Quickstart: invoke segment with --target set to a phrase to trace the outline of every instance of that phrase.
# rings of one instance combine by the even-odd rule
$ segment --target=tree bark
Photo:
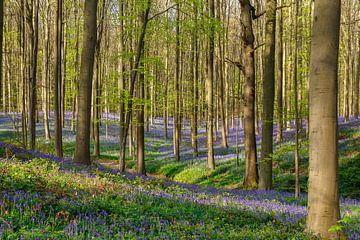
[[[254,36],[252,24],[253,18],[252,16],[254,9],[251,5],[249,0],[240,0],[241,10],[242,38],[243,44],[242,55],[245,80],[244,93],[244,135],[245,157],[245,176],[243,184],[247,187],[256,187],[258,179],[257,158],[255,132],[255,75],[254,52]]]
[[[142,12],[143,16],[142,18],[143,20],[137,48],[136,56],[135,61],[132,67],[132,71],[130,84],[129,89],[129,98],[127,106],[127,110],[125,118],[124,135],[122,139],[120,139],[120,156],[119,154],[120,171],[125,171],[125,154],[127,137],[131,120],[132,114],[132,108],[133,102],[132,98],[134,94],[135,84],[141,59],[142,58],[145,44],[145,36],[147,27],[149,20],[149,14],[151,6],[151,0],[148,0],[146,7],[146,9]]]
[[[310,121],[309,154],[310,159],[309,174],[308,214],[307,225],[307,231],[314,234],[318,234],[324,238],[340,237],[328,231],[330,227],[337,223],[340,217],[339,205],[338,182],[338,164],[337,141],[337,92],[338,70],[339,35],[340,23],[340,0],[316,0],[315,2],[313,27],[312,34],[310,69],[310,88],[309,99]]]
[[[90,153],[90,138],[91,96],[94,62],[94,58],[97,39],[97,10],[98,0],[85,0],[84,17],[84,25],[83,48],[81,59],[79,86],[78,105],[79,111],[77,117],[77,129],[76,140],[75,161],[78,163],[90,165],[91,164]]]
[[[273,141],[273,120],[274,104],[275,82],[275,43],[276,21],[276,7],[277,5],[276,0],[268,0],[266,3],[266,10],[265,55],[265,70],[263,86],[263,95],[262,130],[261,153],[261,160],[259,166],[259,189],[268,190],[272,188],[272,163]]]
[[[137,165],[137,172],[138,174],[145,175],[145,167],[144,154],[145,150],[144,135],[144,128],[145,120],[144,116],[145,104],[145,77],[143,72],[142,71],[139,75],[139,95],[140,103],[137,112]]]
[[[56,26],[56,36],[55,59],[55,63],[54,98],[54,111],[55,133],[55,146],[56,154],[59,158],[63,156],[62,141],[62,130],[61,117],[60,102],[61,80],[61,74],[62,68],[61,64],[62,54],[62,24],[63,4],[63,0],[58,0],[57,3]]]
[[[283,18],[282,9],[278,10],[277,24],[276,24],[278,29],[276,39],[276,56],[277,54],[276,63],[276,70],[277,92],[277,130],[276,141],[280,143],[283,139],[283,115],[284,117],[283,110],[284,112],[283,105],[283,51],[283,36],[282,38],[283,30]],[[280,0],[278,4],[279,5],[281,6],[282,1]]]
[[[210,34],[209,38],[208,67],[208,75],[205,82],[207,108],[206,109],[206,134],[207,138],[206,142],[207,148],[207,165],[209,169],[214,170],[215,168],[215,163],[213,147],[213,93],[214,71],[214,58],[215,42],[214,44],[215,36],[215,26],[211,26]],[[214,0],[210,0],[209,5],[210,17],[214,19],[215,17],[215,7]]]

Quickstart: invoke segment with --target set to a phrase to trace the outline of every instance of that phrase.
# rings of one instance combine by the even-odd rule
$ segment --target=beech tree
[[[95,50],[97,39],[97,8],[98,0],[85,0],[84,17],[84,25],[83,48],[81,59],[79,86],[78,105],[77,128],[76,140],[75,161],[84,164],[91,164],[90,151],[90,141],[91,97],[92,82],[93,76],[94,60]]]
[[[339,37],[340,21],[340,0],[316,0],[314,7],[314,18],[313,22],[310,66],[309,113],[310,124],[309,139],[309,158],[310,156],[309,177],[308,213],[307,226],[307,230],[312,233],[321,235],[321,237],[328,238],[334,237],[335,233],[329,232],[329,228],[338,222],[340,215],[339,207],[338,176],[337,129],[337,92],[338,70]]]
[[[273,122],[274,106],[275,84],[275,43],[276,21],[276,9],[277,5],[276,0],[267,0],[266,5],[265,48],[265,69],[263,87],[263,104],[262,127],[261,155],[261,159],[259,165],[259,189],[263,189],[268,190],[272,188],[272,157],[271,155],[273,151]]]

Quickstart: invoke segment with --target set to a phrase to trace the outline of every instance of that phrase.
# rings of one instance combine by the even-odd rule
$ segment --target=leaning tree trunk
[[[142,58],[145,45],[145,36],[147,27],[149,20],[149,16],[151,5],[151,0],[147,1],[146,9],[142,12],[143,16],[142,21],[143,19],[141,31],[139,38],[136,55],[135,61],[132,67],[132,71],[130,84],[129,89],[129,99],[127,105],[127,110],[125,118],[124,131],[123,137],[120,140],[120,147],[119,162],[120,171],[125,171],[125,158],[126,142],[127,138],[133,110],[132,108],[133,104],[133,100],[132,99],[134,94],[135,84],[138,72],[138,68],[140,65],[141,58]]]
[[[242,36],[243,44],[242,56],[245,79],[244,94],[244,135],[245,157],[245,174],[244,185],[248,187],[256,187],[258,179],[257,160],[256,146],[255,129],[255,75],[254,52],[254,35],[252,25],[253,18],[251,13],[255,10],[250,4],[250,0],[240,0],[241,10]]]
[[[267,0],[266,5],[266,16],[265,49],[265,69],[263,87],[263,104],[262,127],[261,156],[261,160],[259,166],[259,189],[268,190],[272,188],[272,156],[273,148],[273,119],[274,105],[275,83],[275,42],[276,20],[276,0]]]
[[[325,238],[329,238],[334,237],[332,233],[328,231],[330,227],[337,223],[340,217],[339,205],[338,182],[338,164],[337,141],[337,92],[338,70],[339,35],[340,23],[340,0],[315,0],[314,19],[312,33],[311,55],[310,68],[309,117],[310,121],[309,152],[310,161],[309,172],[308,216],[307,223],[307,231],[314,234],[318,234]]]
[[[91,164],[90,153],[90,141],[91,97],[92,84],[95,50],[97,39],[97,8],[98,0],[85,0],[84,17],[84,25],[83,48],[81,59],[80,75],[79,82],[77,126],[76,142],[75,161],[82,164]]]

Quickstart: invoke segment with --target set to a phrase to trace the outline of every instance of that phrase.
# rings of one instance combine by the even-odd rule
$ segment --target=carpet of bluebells
[[[227,190],[173,182],[168,180],[120,173],[113,169],[107,169],[102,166],[83,167],[74,165],[66,159],[60,159],[31,150],[28,154],[36,158],[19,160],[14,157],[0,160],[0,238],[5,239],[145,239],[311,239],[303,233],[306,215],[306,195],[302,195],[300,199],[294,199],[292,193],[272,191],[255,191]],[[337,226],[345,232],[350,239],[359,239],[360,224],[359,219],[360,200],[341,199],[341,208],[345,221]],[[15,157],[17,153],[24,154],[26,150],[9,144],[1,143],[2,148],[12,152]]]
[[[74,133],[70,129],[69,115],[66,116],[67,122],[64,131],[64,145],[66,158],[58,158],[52,155],[54,146],[40,139],[38,143],[42,151],[29,150],[16,146],[16,137],[20,139],[18,115],[0,115],[0,239],[315,239],[304,234],[307,211],[306,206],[306,194],[302,194],[299,199],[295,199],[292,193],[283,191],[232,190],[208,186],[223,186],[226,179],[218,179],[225,171],[231,170],[231,181],[241,182],[239,176],[244,170],[235,166],[235,132],[229,131],[229,150],[215,146],[216,159],[219,165],[213,177],[204,172],[202,166],[205,160],[203,128],[200,128],[200,156],[194,160],[191,152],[189,128],[185,126],[183,132],[181,163],[173,163],[171,135],[171,120],[169,127],[169,141],[163,140],[163,132],[160,119],[155,119],[146,135],[147,171],[163,171],[164,175],[183,182],[194,182],[202,185],[176,182],[162,178],[139,176],[128,173],[120,173],[115,169],[96,164],[90,167],[75,165],[71,158],[74,148]],[[348,177],[342,189],[353,194],[343,196],[360,196],[355,182],[359,179],[358,168],[352,166],[358,155],[359,124],[351,125],[350,129],[340,134],[340,153],[349,159],[349,164],[340,169],[340,179]],[[360,239],[360,200],[342,198],[341,203],[342,221],[332,229],[343,231],[349,239]],[[108,134],[104,134],[106,125],[101,126],[102,156],[108,159],[117,155],[118,144],[116,116],[112,116],[113,123],[109,119]],[[290,160],[277,163],[275,172],[282,168],[289,169]],[[206,175],[206,179],[213,179],[209,182],[193,181],[201,175]],[[291,140],[293,131],[289,130],[285,134],[285,140]],[[38,136],[44,135],[41,121],[38,125]],[[242,142],[243,129],[239,131],[239,146]],[[291,143],[282,147],[292,149]],[[127,161],[131,168],[131,158]],[[281,177],[278,182],[286,182]],[[288,185],[282,189],[288,190]],[[305,157],[302,162],[307,162]],[[177,175],[171,175],[177,171]]]

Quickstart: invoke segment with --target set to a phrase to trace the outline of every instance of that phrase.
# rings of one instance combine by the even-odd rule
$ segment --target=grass
[[[242,208],[232,203],[228,193],[217,192],[211,193],[205,189],[191,189],[187,187],[153,179],[143,179],[135,176],[131,177],[99,171],[95,168],[81,169],[70,167],[65,168],[59,164],[42,159],[34,159],[26,162],[14,160],[0,160],[0,207],[1,211],[0,230],[0,238],[5,239],[91,239],[112,239],[116,238],[125,239],[167,239],[312,239],[303,233],[303,218],[293,224],[285,224],[286,216],[275,211],[256,210],[255,208]],[[229,198],[230,204],[220,203],[225,199]],[[251,199],[250,193],[247,197]]]
[[[206,160],[193,159],[191,151],[185,155],[186,159],[177,163],[172,155],[172,143],[171,139],[165,140],[161,137],[157,137],[155,133],[148,132],[145,141],[147,143],[145,151],[146,170],[148,174],[164,177],[185,183],[199,184],[205,186],[210,186],[241,189],[243,180],[244,170],[243,151],[240,155],[239,165],[234,157],[224,160],[217,160],[217,169],[211,173],[206,167]],[[360,186],[360,180],[357,173],[360,165],[360,145],[358,144],[360,137],[359,122],[357,125],[348,127],[341,127],[339,132],[340,180],[340,192],[343,197],[347,197],[360,199],[360,193],[356,186]],[[274,188],[279,191],[284,191],[293,192],[295,183],[294,170],[294,142],[286,142],[276,146],[273,156],[274,163],[273,168],[274,175],[273,180]],[[303,139],[300,142],[300,183],[302,192],[307,192],[308,156],[308,142]],[[119,148],[117,143],[111,143],[102,142],[101,147],[101,156],[96,160],[105,161],[117,161]],[[54,154],[54,146],[53,142],[46,142],[42,138],[38,138],[37,146],[41,151]],[[64,152],[65,156],[73,156],[75,149],[75,144],[74,140],[69,140],[64,142]],[[236,152],[233,146],[227,149],[221,148],[215,149],[215,156],[220,156]],[[136,162],[131,155],[130,157],[127,150],[127,167],[134,170],[136,167]],[[12,133],[11,131],[0,131],[0,140],[8,140]],[[200,155],[206,155],[206,150],[199,150]],[[187,141],[182,143],[186,145]]]

